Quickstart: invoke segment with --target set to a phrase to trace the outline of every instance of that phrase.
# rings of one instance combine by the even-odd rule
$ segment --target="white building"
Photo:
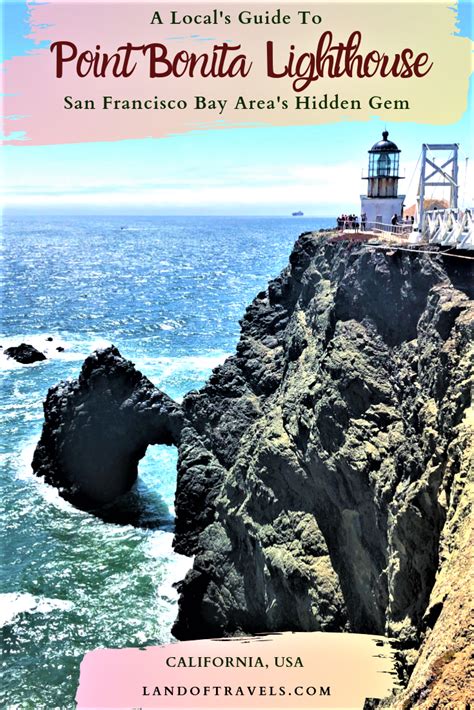
[[[398,179],[404,179],[399,177],[399,159],[400,151],[395,143],[388,140],[388,131],[383,131],[382,140],[376,143],[369,151],[369,164],[368,177],[362,178],[368,181],[367,194],[361,196],[361,215],[366,215],[367,230],[375,226],[390,228],[393,216],[397,214],[398,220],[402,218],[405,195],[398,195]]]

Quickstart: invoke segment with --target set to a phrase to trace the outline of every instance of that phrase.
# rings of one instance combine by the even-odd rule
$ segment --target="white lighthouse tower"
[[[388,139],[388,131],[383,131],[382,140],[376,143],[369,151],[369,164],[368,177],[362,178],[368,181],[367,194],[361,196],[361,214],[365,213],[368,229],[374,226],[381,228],[390,228],[392,218],[395,213],[398,218],[402,217],[403,206],[405,195],[398,195],[398,179],[404,179],[399,177],[399,159],[400,151],[395,143]]]

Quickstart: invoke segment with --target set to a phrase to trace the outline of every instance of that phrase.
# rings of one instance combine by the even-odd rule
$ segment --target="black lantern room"
[[[369,170],[367,179],[368,181],[368,187],[367,196],[372,198],[397,197],[398,193],[398,180],[401,179],[399,175],[399,155],[401,151],[398,149],[397,145],[388,139],[389,132],[385,130],[382,134],[382,140],[376,143],[369,151]]]

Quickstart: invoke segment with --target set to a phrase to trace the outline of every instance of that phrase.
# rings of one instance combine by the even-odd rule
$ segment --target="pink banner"
[[[39,145],[161,137],[188,131],[269,125],[312,125],[349,119],[362,121],[377,116],[389,121],[416,121],[442,124],[459,120],[465,110],[471,67],[472,41],[456,35],[456,12],[446,3],[424,3],[390,2],[366,4],[345,0],[297,5],[291,1],[274,10],[264,3],[253,2],[246,8],[224,1],[220,10],[204,2],[159,3],[159,10],[149,2],[54,0],[30,6],[30,39],[37,47],[5,63],[5,135],[13,145]],[[413,28],[421,26],[429,12],[430,33],[413,32]],[[439,100],[439,86],[443,86],[443,101]]]
[[[311,632],[307,633],[287,633],[240,638],[191,641],[141,649],[100,649],[87,653],[81,665],[80,683],[76,698],[79,710],[98,708],[295,708],[362,708],[366,698],[386,698],[396,686],[393,653],[386,638],[366,635]]]

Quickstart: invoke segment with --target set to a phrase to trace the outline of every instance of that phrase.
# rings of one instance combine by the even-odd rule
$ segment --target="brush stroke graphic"
[[[152,22],[156,6],[152,3],[124,3],[63,0],[29,5],[30,40],[35,48],[4,63],[5,142],[14,145],[41,145],[160,137],[198,130],[261,126],[313,125],[345,120],[363,121],[377,116],[389,122],[414,121],[442,125],[459,120],[467,108],[468,83],[471,71],[472,40],[457,34],[455,9],[441,2],[352,2],[289,3],[279,6],[281,16],[288,15],[289,22],[272,23],[277,7],[262,3],[243,6],[225,2],[215,6],[201,3],[159,3],[161,23]],[[310,61],[304,53],[314,54],[323,33],[331,32],[332,46],[347,42],[353,32],[360,33],[360,55],[376,51],[391,58],[408,49],[415,55],[427,54],[433,66],[424,76],[411,78],[342,76],[338,78],[319,77],[310,81],[305,89],[295,90],[295,76],[270,76],[284,74],[288,65],[304,74]],[[134,51],[129,65],[137,64],[129,76],[112,76],[113,56],[125,54],[116,50],[129,43],[133,46],[153,44],[163,46],[167,62],[174,62],[178,52],[209,56],[217,67],[224,51],[229,56],[245,55],[246,76],[189,76],[189,68],[177,61],[175,70],[184,75],[150,78],[150,52]],[[58,67],[59,44],[53,52],[49,51],[54,42],[70,43],[60,46],[65,61]],[[83,52],[89,52],[82,61],[82,78],[76,72],[78,59]],[[162,73],[166,68],[165,59],[156,66]],[[267,56],[267,43],[271,41],[271,62]],[[106,63],[105,76],[93,76],[103,68]],[[229,58],[222,65],[224,73],[231,63]],[[207,14],[213,24],[201,23]]]
[[[98,649],[87,654],[81,664],[80,683],[76,698],[79,710],[94,708],[195,708],[338,708],[362,708],[366,697],[378,698],[387,697],[397,685],[393,653],[386,638],[368,635],[312,632],[308,633],[286,633],[242,638],[190,641],[144,649]],[[238,657],[251,667],[236,667]]]

